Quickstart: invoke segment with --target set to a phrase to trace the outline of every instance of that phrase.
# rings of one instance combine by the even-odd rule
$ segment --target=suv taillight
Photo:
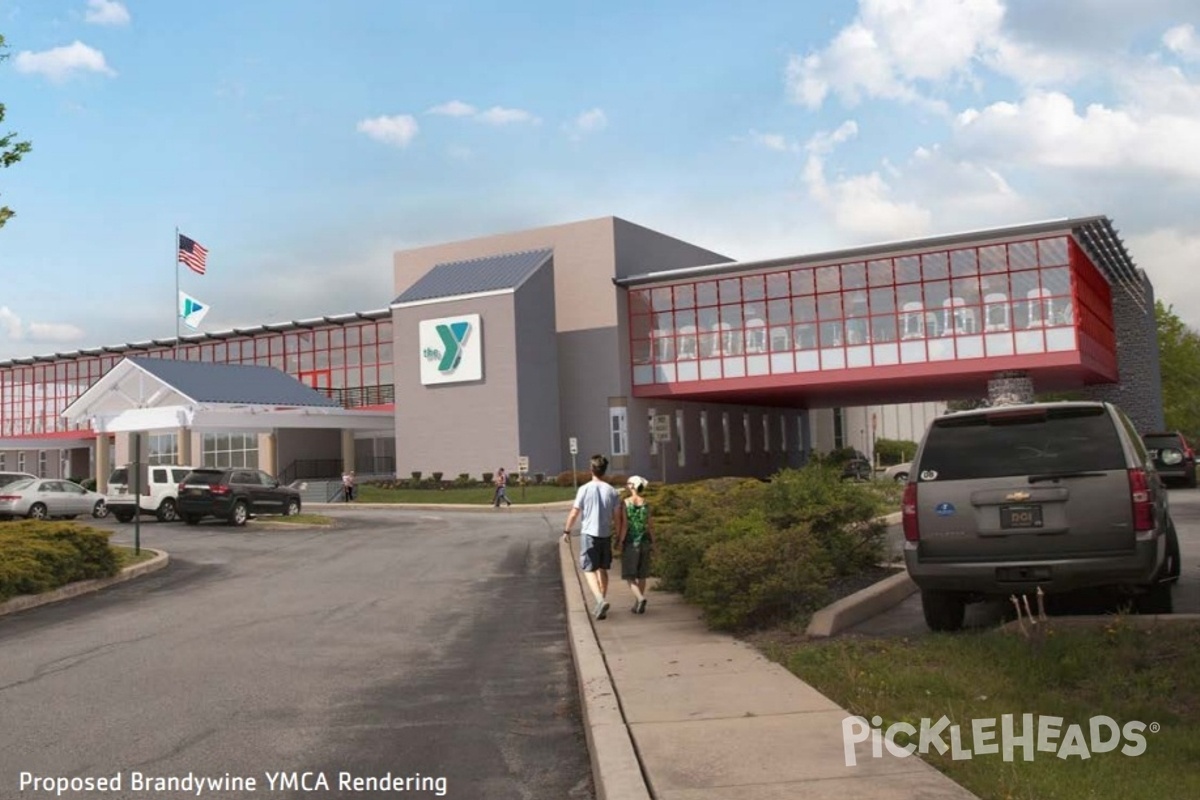
[[[229,494],[231,490],[229,486],[220,484],[215,484],[210,487],[212,495],[221,495],[221,496]]]
[[[1154,507],[1145,470],[1138,468],[1128,470],[1133,516],[1134,528],[1135,532],[1143,532],[1155,529],[1155,518]]]
[[[904,536],[907,541],[913,542],[920,541],[917,510],[917,483],[911,481],[905,485],[902,501],[902,523]]]

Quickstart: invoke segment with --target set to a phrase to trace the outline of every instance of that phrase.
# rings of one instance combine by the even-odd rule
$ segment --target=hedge
[[[119,570],[116,554],[108,544],[109,533],[70,522],[20,521],[0,525],[0,600],[23,594],[36,594],[76,581],[114,576]]]

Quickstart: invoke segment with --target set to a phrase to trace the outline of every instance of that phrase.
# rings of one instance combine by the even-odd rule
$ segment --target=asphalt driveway
[[[206,798],[372,797],[385,792],[354,791],[352,779],[411,780],[404,797],[517,798],[592,798],[591,775],[566,635],[556,533],[563,520],[526,512],[489,513],[338,509],[336,530],[235,529],[222,525],[142,524],[142,544],[171,552],[169,568],[104,592],[0,618],[0,797],[53,797],[54,793],[19,791],[20,775],[54,778],[123,776],[121,792],[67,792],[63,797],[195,797],[195,790],[133,791],[134,774],[162,779],[217,778],[236,788],[203,793]],[[131,542],[133,526],[100,522],[118,532],[113,542]]]

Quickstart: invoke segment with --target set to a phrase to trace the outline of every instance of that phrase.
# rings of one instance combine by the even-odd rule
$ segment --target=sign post
[[[529,471],[529,456],[518,456],[518,469],[521,488],[521,498],[524,503],[525,497],[526,473]]]
[[[140,555],[140,504],[143,481],[142,476],[141,451],[142,447],[142,436],[141,432],[134,432],[131,438],[132,454],[132,476],[127,477],[127,486],[132,489],[134,497],[134,555]]]
[[[569,437],[569,451],[571,456],[572,470],[572,480],[573,490],[577,490],[577,476],[576,457],[578,453],[578,443],[576,437]]]
[[[653,441],[659,445],[661,463],[662,483],[666,485],[666,449],[665,445],[671,441],[671,420],[670,415],[655,415],[651,421],[651,430]]]

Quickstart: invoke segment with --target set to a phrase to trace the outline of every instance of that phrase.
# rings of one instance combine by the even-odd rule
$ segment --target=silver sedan
[[[80,515],[104,516],[106,512],[104,496],[88,490],[70,480],[54,479],[25,478],[0,487],[0,518],[25,517],[33,519],[44,519],[58,517],[70,519]]]

